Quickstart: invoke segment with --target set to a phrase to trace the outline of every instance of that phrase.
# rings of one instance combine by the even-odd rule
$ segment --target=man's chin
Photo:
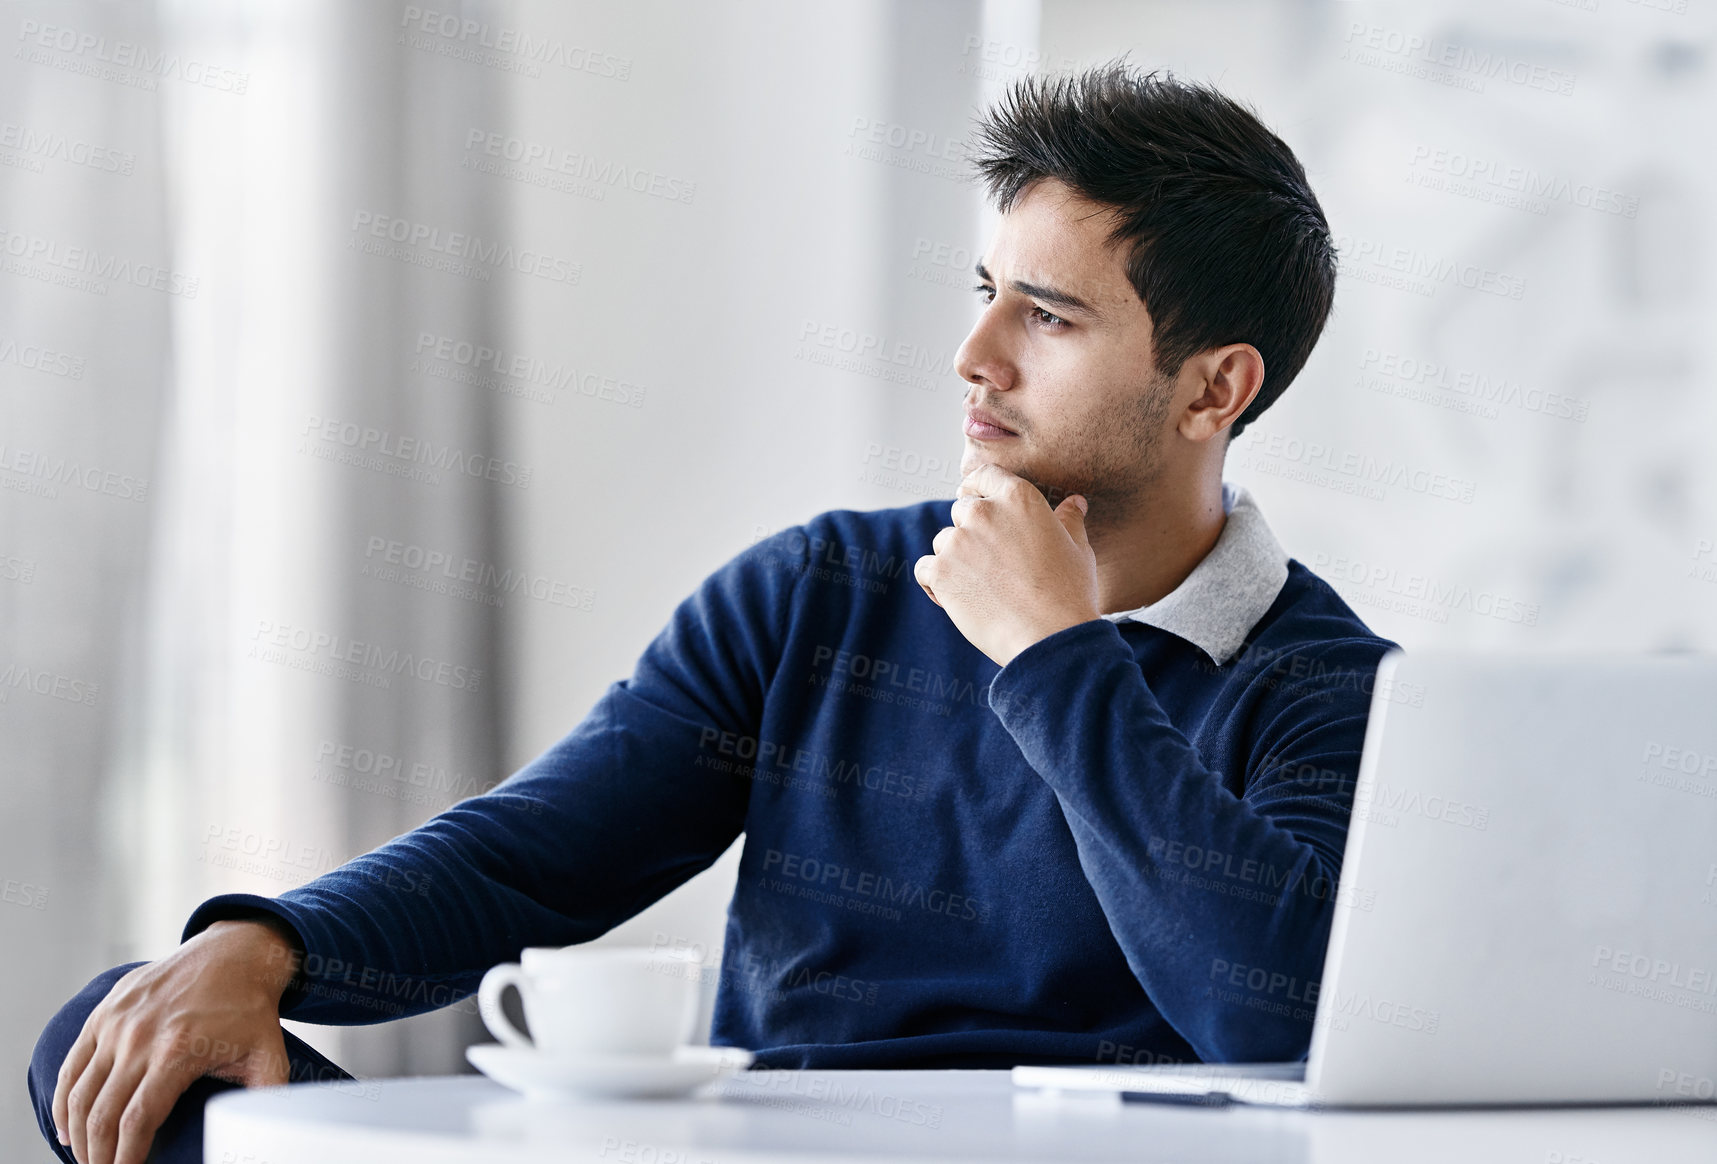
[[[984,464],[993,464],[1024,479],[1036,487],[1053,507],[1070,494],[1079,490],[1043,478],[1059,476],[1055,474],[1044,474],[1040,468],[1031,464],[1028,459],[1012,457],[1001,451],[968,439],[960,466],[962,477],[968,475]]]
[[[1013,456],[991,444],[967,438],[960,464],[961,476],[969,474],[984,464],[992,464],[1021,476],[1029,475],[1023,470],[1026,466],[1024,458]]]

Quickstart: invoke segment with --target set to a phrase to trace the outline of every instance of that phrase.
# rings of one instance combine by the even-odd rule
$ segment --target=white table
[[[731,1164],[824,1161],[1217,1161],[1235,1164],[1483,1164],[1713,1164],[1717,1159],[1717,1106],[1442,1112],[1299,1112],[1250,1107],[1202,1108],[1121,1102],[1110,1096],[1055,1095],[1016,1090],[1005,1071],[748,1072],[683,1100],[532,1102],[475,1076],[296,1085],[221,1094],[207,1108],[205,1150],[207,1164],[507,1164],[544,1161],[598,1161],[607,1164]]]

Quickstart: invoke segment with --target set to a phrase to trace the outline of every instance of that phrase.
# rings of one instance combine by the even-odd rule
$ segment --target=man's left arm
[[[1255,679],[1243,795],[1232,793],[1167,716],[1115,624],[1099,617],[1095,560],[1084,531],[1085,499],[1072,495],[1052,510],[1032,485],[994,465],[983,465],[963,480],[947,527],[915,566],[915,577],[966,638],[1002,667],[989,688],[990,704],[1030,764],[1056,794],[1076,843],[1082,868],[1135,975],[1164,1016],[1206,1062],[1298,1059],[1307,1049],[1376,665],[1388,644],[1359,637],[1308,644],[1296,654],[1293,683],[1268,670]]]
[[[1134,974],[1165,1018],[1205,1061],[1243,1062],[1296,1060],[1308,1049],[1365,725],[1369,684],[1279,680],[1268,670],[1254,682],[1277,685],[1261,702],[1271,710],[1252,751],[1251,772],[1243,795],[1232,794],[1165,714],[1117,627],[1101,618],[1066,629],[1025,649],[997,675],[990,688],[990,704],[1031,765],[1056,794],[1076,843],[1081,867]],[[1369,679],[1385,646],[1375,640],[1353,639],[1315,645],[1296,657],[1310,675]]]

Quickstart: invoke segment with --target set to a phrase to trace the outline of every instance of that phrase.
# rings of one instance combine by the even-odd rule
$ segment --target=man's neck
[[[1099,609],[1103,614],[1129,611],[1154,603],[1173,591],[1214,547],[1225,525],[1220,474],[1210,478],[1183,482],[1181,488],[1154,487],[1117,517],[1088,524],[1087,533],[1096,561],[1099,586]]]

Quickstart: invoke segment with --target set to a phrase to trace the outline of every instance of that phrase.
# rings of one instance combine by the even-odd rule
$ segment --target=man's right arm
[[[226,894],[196,910],[185,929],[187,938],[215,920],[264,909],[290,925],[305,947],[300,983],[283,1001],[283,1016],[316,1023],[369,1023],[436,1009],[472,993],[487,967],[516,958],[524,946],[564,946],[597,938],[712,864],[743,830],[750,780],[720,764],[719,740],[757,735],[767,691],[784,650],[806,539],[795,529],[753,545],[715,572],[676,609],[667,626],[645,650],[631,679],[613,684],[582,723],[549,750],[492,790],[454,805],[411,832],[275,898]]]
[[[799,528],[754,544],[714,573],[684,602],[642,656],[631,680],[614,683],[582,723],[547,752],[489,792],[458,803],[416,829],[275,899],[234,893],[209,900],[192,915],[177,952],[120,980],[114,1004],[93,1012],[56,1087],[54,1114],[81,1161],[141,1161],[156,1127],[188,1082],[212,1069],[181,1054],[165,1056],[173,1070],[158,1069],[137,1031],[172,1031],[176,1040],[216,1039],[245,1049],[246,1063],[280,1063],[280,1076],[224,1067],[247,1082],[278,1082],[286,1078],[278,1017],[333,1024],[375,1022],[442,1007],[472,992],[486,969],[531,945],[558,946],[590,940],[631,916],[711,864],[743,829],[750,780],[717,764],[720,741],[758,734],[764,699],[784,650],[808,543]]]

